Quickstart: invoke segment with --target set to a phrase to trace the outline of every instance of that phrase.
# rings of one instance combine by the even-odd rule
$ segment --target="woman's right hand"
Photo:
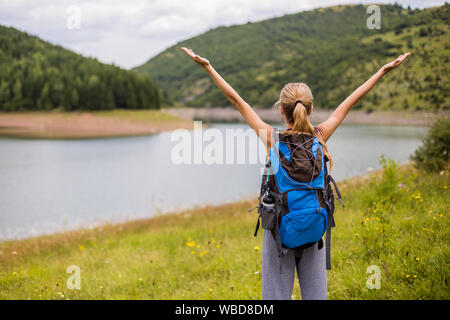
[[[210,65],[209,61],[207,59],[200,56],[196,54],[190,49],[183,47],[181,47],[181,51],[182,49],[188,55],[196,62],[200,65],[204,67],[206,67]]]

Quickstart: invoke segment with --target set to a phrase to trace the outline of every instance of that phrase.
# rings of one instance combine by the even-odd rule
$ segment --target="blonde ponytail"
[[[303,102],[297,102],[293,112],[293,119],[294,121],[292,129],[293,132],[302,133],[306,133],[311,135],[315,135],[314,129],[310,122],[309,121],[308,117],[308,113],[305,107],[302,103]]]
[[[312,110],[313,95],[309,87],[303,83],[289,83],[281,90],[279,101],[275,104],[281,106],[287,124],[292,126],[290,131],[286,132],[291,134],[300,133],[304,133],[312,135],[318,138],[320,143],[321,144],[325,155],[328,159],[330,164],[330,172],[333,166],[333,160],[324,141],[318,136],[308,117]]]

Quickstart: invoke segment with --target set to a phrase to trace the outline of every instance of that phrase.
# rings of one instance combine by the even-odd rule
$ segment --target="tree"
[[[79,102],[79,98],[76,88],[72,89],[70,103],[70,110],[76,110],[78,107]]]
[[[53,108],[53,105],[50,98],[50,88],[49,83],[45,83],[45,84],[41,91],[40,97],[38,100],[38,109],[43,110],[48,110]]]
[[[10,91],[8,83],[6,80],[2,80],[0,83],[0,110],[7,110],[5,109],[5,105],[10,99]]]
[[[14,83],[12,91],[13,95],[12,104],[13,110],[21,110],[23,102],[22,95],[22,88],[21,81],[18,79],[16,79],[15,83]]]

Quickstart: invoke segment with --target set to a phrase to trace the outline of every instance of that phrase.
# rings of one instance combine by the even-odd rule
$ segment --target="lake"
[[[259,190],[261,164],[175,164],[173,160],[173,149],[180,142],[172,140],[172,133],[166,132],[149,136],[77,140],[43,140],[4,138],[0,137],[0,240],[14,239],[98,225],[102,223],[121,222],[208,204],[218,204],[256,197]],[[335,160],[335,167],[332,173],[336,180],[359,175],[380,167],[379,159],[382,154],[402,163],[408,161],[409,156],[420,144],[427,131],[426,127],[342,125],[328,142],[328,148]],[[248,126],[241,124],[212,124],[209,128],[214,128],[216,133],[237,132],[238,137]],[[230,146],[224,144],[224,154],[232,149],[245,154],[247,150],[238,145]],[[251,139],[258,139],[252,132]]]

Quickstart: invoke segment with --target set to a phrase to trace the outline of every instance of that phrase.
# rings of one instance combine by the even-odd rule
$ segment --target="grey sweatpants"
[[[267,300],[290,300],[292,294],[295,275],[295,269],[297,269],[302,298],[305,300],[327,300],[327,274],[325,260],[325,247],[319,250],[317,244],[309,248],[303,249],[297,257],[294,251],[290,250],[286,255],[281,258],[279,256],[275,241],[269,230],[264,230],[263,238],[262,261],[262,299]]]

